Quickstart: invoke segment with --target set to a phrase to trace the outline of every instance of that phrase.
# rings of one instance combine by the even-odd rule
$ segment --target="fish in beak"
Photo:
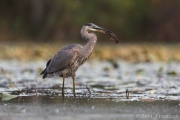
[[[115,43],[118,43],[119,42],[118,39],[114,33],[108,30],[93,24],[92,28],[90,29],[93,31],[95,31],[103,33],[108,35],[110,39],[111,40],[115,40]]]

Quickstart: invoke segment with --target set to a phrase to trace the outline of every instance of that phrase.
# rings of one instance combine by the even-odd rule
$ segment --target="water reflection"
[[[82,97],[74,99],[74,97],[65,97],[64,99],[64,103],[60,102],[62,101],[62,97],[42,96],[37,97],[33,96],[32,97],[28,96],[24,97],[22,97],[20,101],[19,98],[20,97],[6,101],[0,102],[0,116],[2,116],[7,119],[13,117],[15,120],[20,118],[23,119],[32,119],[37,120],[46,118],[51,119],[74,119],[75,116],[76,118],[77,119],[82,120],[87,119],[85,120],[98,119],[108,120],[111,119],[125,119],[129,120],[136,119],[141,119],[142,115],[151,115],[154,117],[157,115],[180,115],[179,112],[180,108],[179,105],[179,101],[155,101],[151,102],[129,101],[119,101],[115,98],[88,98]],[[153,118],[145,118],[148,119],[148,120]],[[174,118],[175,120],[180,118]]]

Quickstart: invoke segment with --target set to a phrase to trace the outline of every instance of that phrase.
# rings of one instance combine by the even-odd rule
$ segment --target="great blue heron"
[[[88,41],[86,45],[84,46],[83,46],[79,44],[71,44],[64,47],[52,58],[47,62],[46,67],[41,73],[41,76],[43,73],[43,79],[48,77],[52,77],[55,75],[63,78],[62,95],[64,99],[64,82],[66,77],[70,77],[71,75],[73,82],[73,91],[74,97],[76,97],[75,90],[75,73],[80,66],[89,58],[96,44],[97,40],[97,36],[93,33],[91,32],[96,31],[101,32],[107,34],[110,38],[111,40],[115,40],[117,44],[118,40],[118,39],[115,35],[115,34],[108,30],[100,27],[92,23],[86,23],[82,28],[80,33],[81,33],[82,38]]]

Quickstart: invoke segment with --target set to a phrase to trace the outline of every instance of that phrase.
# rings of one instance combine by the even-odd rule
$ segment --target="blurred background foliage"
[[[80,30],[82,26],[86,23],[91,22],[96,24],[102,27],[107,28],[115,33],[122,42],[132,42],[136,41],[143,42],[180,42],[180,0],[0,0],[0,41],[19,41],[23,40],[36,41],[45,41],[52,40],[63,41],[68,40],[77,41],[81,41]],[[100,38],[104,36],[100,36]]]

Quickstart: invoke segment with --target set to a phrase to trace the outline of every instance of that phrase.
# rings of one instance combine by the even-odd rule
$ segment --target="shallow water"
[[[72,82],[71,78],[67,78],[65,84],[65,98],[62,104],[61,94],[62,78],[50,78],[43,80],[39,74],[46,65],[46,61],[26,62],[19,62],[15,60],[9,61],[4,61],[0,60],[0,91],[1,95],[0,110],[0,119],[14,119],[12,120],[21,119],[35,119],[39,120],[44,119],[71,119],[76,118],[81,120],[88,119],[86,120],[99,119],[117,119],[122,118],[131,119],[156,119],[167,119],[161,117],[171,117],[171,119],[179,119],[180,99],[180,67],[180,63],[128,63],[120,61],[88,61],[77,71],[76,84],[76,91],[77,99],[72,98]],[[3,99],[3,93],[8,93],[11,95],[18,95],[13,99]],[[126,92],[127,88],[129,92],[129,99],[127,99]],[[87,86],[91,92],[91,95],[86,87]],[[175,115],[177,116],[170,116]]]
[[[48,119],[57,120],[55,119],[69,120],[73,119],[84,120],[90,120],[94,119],[101,120],[114,120],[125,119],[129,120],[138,119],[171,119],[175,120],[180,118],[180,112],[179,114],[180,106],[180,102],[178,101],[157,101],[151,102],[129,101],[116,101],[116,99],[102,98],[85,98],[85,97],[74,99],[73,97],[69,97],[64,99],[64,103],[62,103],[62,98],[60,97],[50,97],[45,96],[47,97],[25,97],[12,99],[8,101],[2,102],[0,102],[0,118],[5,120],[6,119],[19,120],[24,119],[28,120],[33,119],[37,120]]]

